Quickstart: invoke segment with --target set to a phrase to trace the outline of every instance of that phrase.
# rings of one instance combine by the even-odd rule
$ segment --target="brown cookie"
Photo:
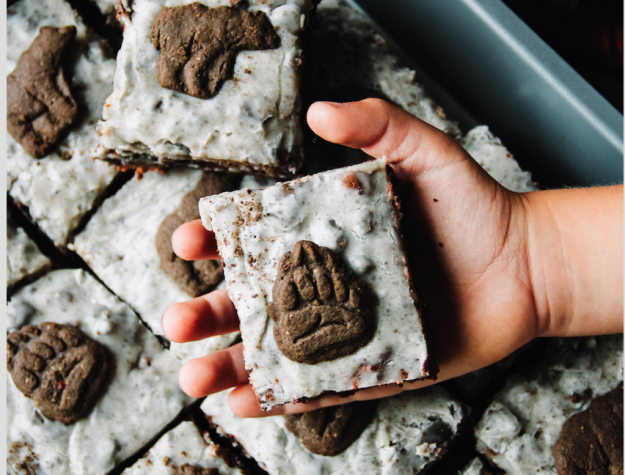
[[[29,49],[22,53],[14,70],[7,78],[7,126],[10,133],[22,146],[27,153],[36,158],[41,158],[48,154],[51,148],[68,129],[77,117],[78,109],[65,78],[60,63],[64,51],[76,34],[76,29],[73,25],[61,28],[43,27]]]
[[[191,465],[186,463],[176,468],[175,475],[219,475],[219,472],[217,468],[203,468],[199,466]]]
[[[155,243],[160,259],[160,266],[178,285],[181,289],[193,297],[203,295],[214,289],[223,279],[223,269],[222,262],[217,260],[185,261],[176,256],[171,245],[171,238],[173,233],[180,225],[199,218],[198,203],[200,198],[234,189],[238,177],[227,174],[205,173],[195,189],[184,197],[178,209],[166,218],[161,224],[157,232]]]
[[[558,440],[552,449],[556,470],[559,475],[579,475],[583,474],[596,475],[602,474],[611,475],[623,475],[623,389],[620,387],[592,401],[587,410],[573,416],[564,424]]]
[[[299,437],[303,445],[310,451],[316,454],[327,456],[335,456],[347,449],[354,441],[358,439],[373,417],[375,406],[375,401],[362,401],[336,406],[318,409],[307,413],[284,416],[286,429]]]
[[[197,2],[189,5],[162,8],[152,24],[151,31],[151,40],[156,50],[163,50],[156,64],[158,82],[160,86],[203,99],[208,99],[216,95],[223,81],[232,78],[237,54],[243,50],[253,50],[274,49],[279,47],[280,41],[264,11],[249,12],[225,6],[209,8]]]
[[[7,366],[16,387],[25,395],[35,401],[41,414],[50,419],[59,421],[66,425],[74,423],[88,413],[104,390],[109,366],[107,354],[103,346],[86,335],[77,327],[52,323],[43,323],[39,325],[28,325],[15,332],[9,333],[7,337]]]
[[[334,251],[307,241],[301,241],[295,244],[292,252],[287,252],[279,262],[277,279],[273,287],[273,301],[268,308],[269,315],[274,321],[274,337],[280,351],[288,358],[299,363],[312,364],[336,359],[353,353],[372,339],[375,329],[375,320],[372,307],[373,299],[370,288],[355,275]]]

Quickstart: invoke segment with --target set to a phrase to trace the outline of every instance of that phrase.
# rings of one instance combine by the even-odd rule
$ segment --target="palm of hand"
[[[386,156],[394,170],[397,195],[401,196],[405,239],[417,292],[421,295],[430,333],[434,357],[440,368],[439,380],[448,379],[482,367],[501,359],[536,336],[538,329],[526,248],[526,216],[523,196],[507,191],[486,174],[459,145],[443,133],[381,100],[371,99],[345,105],[321,103],[312,106],[308,115],[309,124],[316,133],[327,140],[355,148],[360,148],[373,157]],[[286,405],[262,414],[249,384],[243,362],[241,346],[236,346],[188,363],[180,371],[180,384],[187,393],[199,397],[237,385],[229,397],[231,409],[241,417],[310,411],[319,407],[391,395],[403,390],[395,386],[380,387],[359,392],[349,398],[331,396],[303,405]],[[236,329],[238,322],[234,308],[224,292],[220,291],[168,308],[163,318],[163,330],[174,341],[190,341]],[[203,229],[198,221],[180,227],[173,236],[173,246],[179,256],[186,259],[214,258],[216,254],[214,236]],[[432,384],[427,381],[406,384],[403,389],[412,389]]]

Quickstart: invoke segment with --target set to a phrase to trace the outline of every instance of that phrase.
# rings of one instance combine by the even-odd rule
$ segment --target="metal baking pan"
[[[493,133],[498,136],[526,170],[544,187],[583,186],[623,183],[623,116],[541,39],[500,0],[356,0],[357,5],[370,16],[408,64],[417,70],[419,80],[431,95],[445,110],[449,118],[457,120],[464,133],[477,124],[487,124]]]

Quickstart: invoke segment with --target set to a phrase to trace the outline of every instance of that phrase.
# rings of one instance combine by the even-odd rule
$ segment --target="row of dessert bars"
[[[513,360],[453,382],[371,403],[356,403],[307,415],[248,420],[236,417],[227,407],[228,392],[208,396],[200,405],[178,388],[177,373],[183,362],[229,346],[240,338],[239,332],[184,344],[165,341],[160,320],[165,307],[227,285],[238,309],[250,378],[265,408],[296,399],[422,378],[434,373],[408,279],[396,205],[383,161],[367,162],[363,152],[346,150],[308,139],[300,124],[301,106],[318,99],[350,100],[372,96],[385,98],[454,137],[498,181],[517,192],[537,189],[496,137],[483,125],[462,136],[457,126],[432,102],[365,15],[346,0],[204,0],[198,4],[175,0],[95,0],[102,16],[81,16],[85,6],[60,0],[18,0],[8,8],[8,109],[7,186],[11,204],[7,253],[8,289],[7,460],[9,473],[59,474],[150,473],[174,474],[295,473],[418,473],[461,453],[456,469],[479,453],[509,473],[548,472],[567,458],[566,446],[575,446],[575,420],[603,407],[622,381],[622,345],[620,337],[552,342],[527,351],[539,353],[540,364],[520,375]],[[216,231],[224,260],[188,263],[174,256],[170,235],[178,225],[201,216],[205,224]],[[289,332],[307,330],[288,322],[312,318],[351,328],[343,335],[318,328],[323,344],[314,339],[289,340]],[[123,43],[114,55],[96,22],[116,12]],[[472,460],[465,473],[484,473],[486,458]],[[468,387],[483,400],[483,407],[464,397],[461,387]],[[276,180],[305,173],[319,173],[276,185]],[[491,380],[507,381],[496,396]],[[205,31],[218,31],[217,42]],[[214,78],[200,84],[193,77]],[[234,457],[223,450],[234,445]]]

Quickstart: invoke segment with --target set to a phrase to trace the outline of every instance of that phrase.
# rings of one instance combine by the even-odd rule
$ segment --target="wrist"
[[[522,194],[522,199],[525,208],[526,224],[526,253],[528,261],[528,273],[531,284],[536,309],[537,331],[536,337],[553,336],[560,334],[562,329],[566,326],[566,316],[570,314],[568,306],[571,302],[570,285],[566,268],[566,262],[557,220],[549,204],[549,197],[545,195],[546,192],[539,191]]]
[[[622,186],[600,188],[555,190],[526,193],[523,198],[526,207],[527,225],[528,266],[536,306],[538,325],[538,336],[572,336],[595,335],[622,331],[623,306],[623,209]]]

